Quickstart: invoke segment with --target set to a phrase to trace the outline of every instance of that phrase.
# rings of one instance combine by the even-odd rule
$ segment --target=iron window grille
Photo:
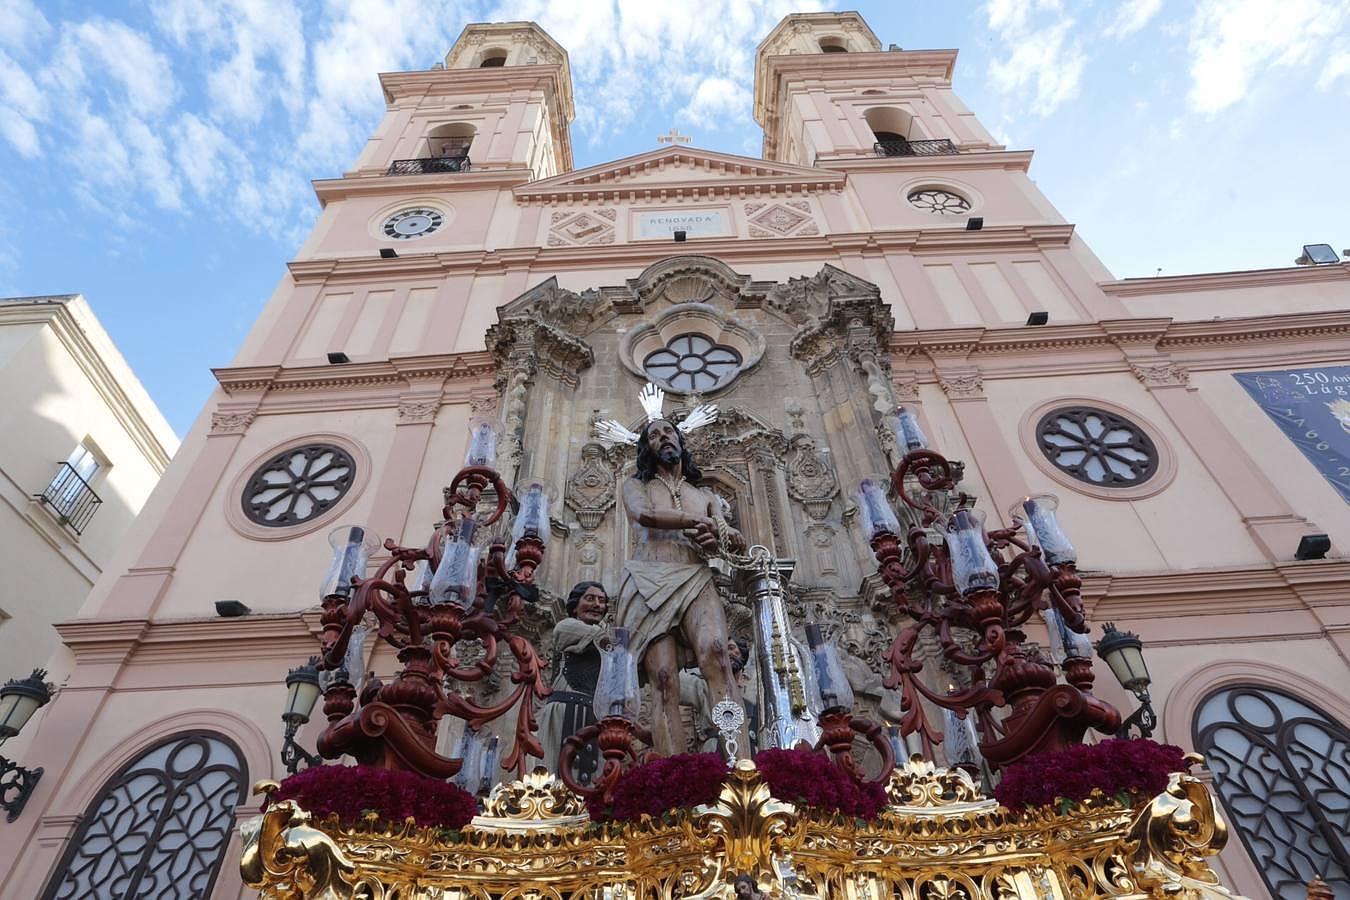
[[[210,895],[235,827],[236,807],[246,795],[247,768],[237,747],[225,737],[204,731],[176,734],[139,755],[106,783],[87,809],[43,895],[41,900],[119,900],[134,897],[153,897],[162,900],[196,900]]]
[[[34,496],[38,501],[48,506],[59,521],[77,534],[81,534],[103,501],[74,467],[65,461],[58,464],[56,474],[43,492]]]
[[[1194,744],[1214,773],[1214,785],[1231,821],[1273,897],[1302,900],[1307,896],[1307,882],[1317,873],[1331,886],[1336,897],[1350,897],[1350,848],[1345,841],[1350,825],[1350,729],[1310,704],[1275,689],[1240,685],[1212,693],[1199,707],[1193,724]]]

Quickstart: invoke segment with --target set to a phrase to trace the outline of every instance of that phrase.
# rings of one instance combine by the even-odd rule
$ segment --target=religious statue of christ
[[[661,391],[649,385],[642,398],[650,419],[638,436],[614,423],[601,423],[619,438],[637,443],[636,473],[623,484],[622,499],[636,538],[634,553],[624,566],[615,624],[630,631],[629,645],[653,690],[652,731],[656,752],[668,755],[686,751],[684,728],[679,714],[681,668],[691,656],[707,684],[711,701],[729,700],[740,706],[741,694],[728,653],[728,630],[724,609],[706,557],[721,551],[743,552],[745,545],[742,535],[725,522],[718,496],[700,486],[701,474],[685,446],[683,433],[714,418],[716,408],[700,407],[678,426],[661,415]],[[742,726],[739,747],[751,746]]]

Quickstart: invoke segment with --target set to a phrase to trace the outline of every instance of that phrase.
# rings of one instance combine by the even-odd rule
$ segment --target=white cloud
[[[1341,41],[1327,58],[1318,80],[1318,87],[1325,90],[1330,88],[1343,77],[1350,76],[1350,47]]]
[[[577,97],[578,118],[575,124],[595,145],[626,128],[637,110],[655,104],[675,104],[680,110],[675,116],[711,129],[734,95],[746,98],[732,114],[743,120],[748,113],[755,45],[788,13],[814,11],[823,7],[817,0],[796,3],[777,0],[745,0],[695,14],[681,5],[639,0],[510,0],[489,11],[488,20],[534,20],[567,49]]]
[[[50,26],[40,10],[29,0],[5,0],[0,6],[0,47],[24,48],[44,37],[50,32]]]
[[[68,90],[112,94],[114,89],[120,89],[121,97],[109,96],[116,103],[124,99],[131,113],[138,116],[156,116],[165,112],[177,98],[178,90],[168,58],[154,48],[148,36],[121,23],[102,19],[94,19],[63,30],[56,63],[63,71],[52,72],[54,79]]]
[[[29,158],[35,157],[40,153],[41,145],[36,125],[45,115],[46,105],[44,96],[22,66],[4,52],[0,50],[0,134],[22,155]]]
[[[1139,31],[1155,16],[1162,6],[1162,0],[1125,0],[1118,9],[1115,17],[1104,33],[1108,37],[1123,39]]]
[[[742,120],[750,115],[751,107],[751,96],[745,86],[725,78],[715,76],[702,79],[688,104],[677,114],[677,118],[711,130],[718,130],[720,120]]]
[[[989,23],[1012,50],[1004,60],[995,59],[990,65],[990,76],[996,88],[1004,93],[1030,94],[1030,109],[1041,115],[1048,115],[1065,102],[1076,96],[1087,59],[1079,41],[1070,35],[1075,21],[1066,17],[1040,27],[1031,27],[1032,12],[1042,9],[1057,11],[1059,4],[1029,0],[993,0],[986,8]]]
[[[1241,100],[1248,93],[1251,82],[1272,68],[1291,68],[1307,65],[1328,51],[1328,45],[1350,22],[1350,2],[1327,0],[1203,0],[1192,18],[1190,44],[1192,85],[1187,98],[1192,109],[1211,115]]]

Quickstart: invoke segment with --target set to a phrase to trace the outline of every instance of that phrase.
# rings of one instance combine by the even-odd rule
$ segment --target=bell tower
[[[764,130],[763,158],[802,166],[843,159],[883,156],[939,155],[966,150],[1002,149],[951,90],[956,50],[904,51],[893,44],[886,50],[864,20],[855,12],[793,14],[784,18],[756,49],[754,117]]]
[[[460,171],[517,170],[533,181],[570,171],[573,167],[569,125],[575,116],[567,52],[536,24],[527,22],[467,25],[443,61],[429,70],[381,74],[381,83],[390,110],[383,125],[365,149],[351,175],[419,174]]]

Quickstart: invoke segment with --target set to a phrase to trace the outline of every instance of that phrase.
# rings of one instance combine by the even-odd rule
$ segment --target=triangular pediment
[[[719,184],[734,182],[761,184],[781,183],[785,185],[808,183],[815,185],[845,180],[843,173],[827,169],[791,165],[779,162],[687,147],[664,147],[652,151],[566,173],[520,186],[515,192],[521,196],[613,190],[671,184],[685,185],[711,182]]]

